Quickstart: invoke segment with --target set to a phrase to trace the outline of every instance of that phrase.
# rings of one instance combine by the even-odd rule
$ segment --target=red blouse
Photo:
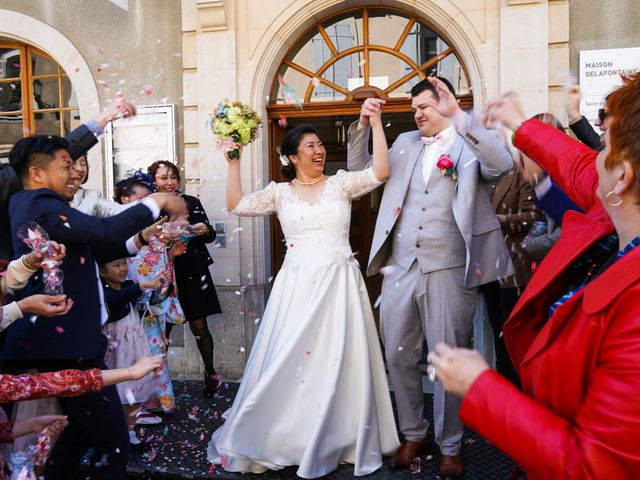
[[[26,374],[15,376],[0,374],[0,403],[24,400],[30,400],[61,396],[65,397],[76,396],[89,392],[95,392],[103,389],[103,381],[101,372],[98,368],[86,371],[74,370],[66,370],[55,372],[30,375]],[[0,422],[0,443],[9,443],[13,441],[12,431],[13,423]]]

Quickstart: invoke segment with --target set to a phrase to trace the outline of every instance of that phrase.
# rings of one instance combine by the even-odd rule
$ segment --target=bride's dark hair
[[[299,146],[304,135],[309,134],[314,134],[318,135],[317,131],[309,124],[300,124],[287,132],[281,142],[279,154],[288,160],[288,165],[281,165],[281,174],[289,181],[293,180],[296,176],[296,172],[294,164],[290,161],[289,155],[297,155]]]

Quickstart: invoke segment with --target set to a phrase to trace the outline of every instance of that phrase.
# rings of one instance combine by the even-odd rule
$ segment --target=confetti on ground
[[[207,458],[207,447],[212,433],[225,422],[221,415],[230,407],[238,387],[237,383],[223,383],[217,394],[211,399],[206,399],[200,394],[204,382],[175,380],[174,384],[177,408],[171,414],[160,414],[166,423],[136,428],[139,437],[148,440],[151,448],[148,454],[131,453],[127,470],[132,478],[142,478],[146,480],[175,479],[209,479],[216,477],[242,480],[258,476],[227,473],[217,466],[210,463]],[[465,461],[465,480],[492,478],[508,478],[513,464],[494,447],[471,432],[466,430],[463,438]],[[429,455],[421,459],[420,468],[424,478],[435,478],[440,466],[439,455]],[[297,480],[295,466],[283,470],[261,474],[259,480]],[[325,480],[339,480],[353,476],[353,466],[346,464],[327,476]],[[367,480],[390,480],[392,476],[385,466],[369,476]],[[426,416],[431,420],[432,395],[425,395]],[[188,417],[197,412],[200,419],[198,424]],[[310,384],[302,379],[297,379],[300,384]],[[89,463],[85,462],[82,468],[86,470]],[[226,464],[229,460],[225,458],[221,460]],[[410,474],[407,468],[405,477]]]
[[[415,457],[410,466],[410,470],[412,474],[417,474],[421,473],[421,458],[419,457]]]

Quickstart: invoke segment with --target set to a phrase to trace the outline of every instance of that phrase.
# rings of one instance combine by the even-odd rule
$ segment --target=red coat
[[[615,230],[596,193],[598,182],[594,161],[597,153],[558,131],[535,120],[529,120],[519,128],[516,137],[516,146],[542,166],[560,186],[587,214],[568,212],[563,219],[561,238],[540,265],[504,327],[505,342],[522,380],[523,394],[493,371],[487,371],[476,380],[463,400],[460,413],[463,422],[496,445],[527,471],[530,479],[640,479],[640,247],[633,250],[612,265],[557,310],[553,317],[547,321],[549,308],[562,294],[558,279],[568,266],[600,238]]]

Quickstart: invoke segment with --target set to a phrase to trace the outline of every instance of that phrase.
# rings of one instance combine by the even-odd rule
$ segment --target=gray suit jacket
[[[467,115],[465,121],[448,153],[454,162],[458,178],[453,201],[453,215],[467,247],[465,282],[467,287],[472,287],[493,281],[514,274],[515,270],[501,232],[501,228],[489,200],[489,186],[512,169],[512,157],[495,134],[474,121]],[[374,275],[387,263],[390,256],[391,235],[397,218],[397,208],[403,206],[415,165],[423,151],[424,145],[421,140],[420,132],[416,130],[401,134],[390,149],[391,174],[385,186],[376,224],[367,271],[368,276]],[[368,151],[370,129],[357,130],[357,122],[350,126],[348,148],[348,170],[360,170],[370,166],[372,159]]]

